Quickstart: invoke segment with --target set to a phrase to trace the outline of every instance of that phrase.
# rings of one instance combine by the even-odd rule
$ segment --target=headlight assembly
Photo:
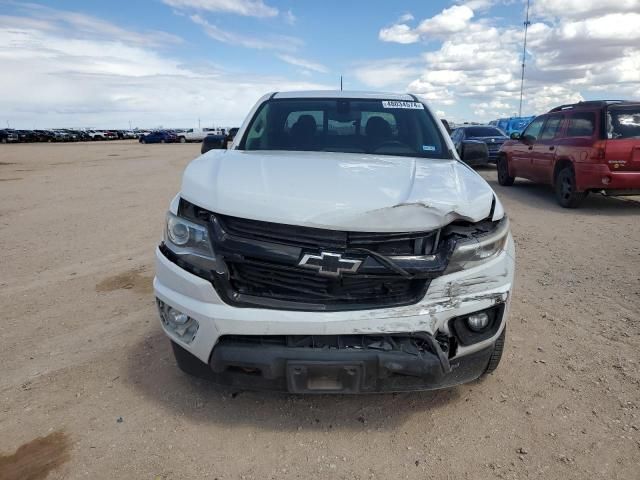
[[[193,222],[169,212],[166,217],[166,225],[164,235],[164,243],[169,250],[183,261],[189,264],[206,269],[215,269],[215,255],[213,251],[209,237],[208,230],[206,226]]]
[[[500,254],[505,248],[509,233],[509,223],[506,217],[498,223],[495,229],[485,234],[468,239],[458,241],[451,257],[445,274],[447,274],[471,268],[483,263]]]

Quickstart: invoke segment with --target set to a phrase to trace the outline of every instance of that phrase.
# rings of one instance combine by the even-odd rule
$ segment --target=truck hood
[[[361,154],[356,153],[269,151],[212,150],[191,162],[185,171],[180,195],[186,200],[213,212],[244,218],[288,224],[340,230],[378,232],[419,231],[436,229],[457,220],[479,221],[489,216],[494,198],[493,190],[477,173],[459,161]]]

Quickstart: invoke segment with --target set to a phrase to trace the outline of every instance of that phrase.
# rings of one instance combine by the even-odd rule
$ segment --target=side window
[[[266,147],[262,143],[263,136],[265,132],[266,120],[268,107],[264,106],[253,123],[251,128],[247,134],[246,140],[246,144],[249,149],[257,149],[260,147]]]
[[[567,131],[567,137],[592,137],[595,130],[595,112],[576,112],[570,116]]]
[[[523,133],[522,137],[529,137],[529,139],[534,141],[539,138],[542,127],[546,117],[539,117],[534,120],[528,126]]]
[[[556,115],[548,118],[546,123],[540,135],[540,140],[547,140],[555,138],[560,131],[560,130],[564,116]]]

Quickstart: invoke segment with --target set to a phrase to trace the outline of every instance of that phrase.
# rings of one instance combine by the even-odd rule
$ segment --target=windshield
[[[610,108],[607,113],[607,135],[609,139],[640,138],[640,106],[634,106],[632,107]]]
[[[506,136],[506,134],[497,128],[491,127],[470,127],[466,129],[466,137],[483,137],[502,136]]]
[[[409,101],[355,99],[273,99],[264,103],[256,113],[247,128],[239,148],[246,150],[278,150],[362,153],[437,158],[452,158],[434,120],[421,103]]]

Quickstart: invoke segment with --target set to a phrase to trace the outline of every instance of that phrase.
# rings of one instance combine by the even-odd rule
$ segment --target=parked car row
[[[233,141],[238,128],[232,128],[228,130],[223,128],[193,128],[179,130],[167,129],[148,132],[139,137],[139,142],[144,144],[159,143],[173,143],[202,142],[202,153],[211,149],[218,148],[226,148],[229,143]]]
[[[39,142],[64,142],[83,141],[104,140],[127,139],[133,139],[138,137],[139,132],[131,130],[82,130],[66,129],[44,130],[37,129],[33,130],[2,129],[0,132],[0,143]]]

